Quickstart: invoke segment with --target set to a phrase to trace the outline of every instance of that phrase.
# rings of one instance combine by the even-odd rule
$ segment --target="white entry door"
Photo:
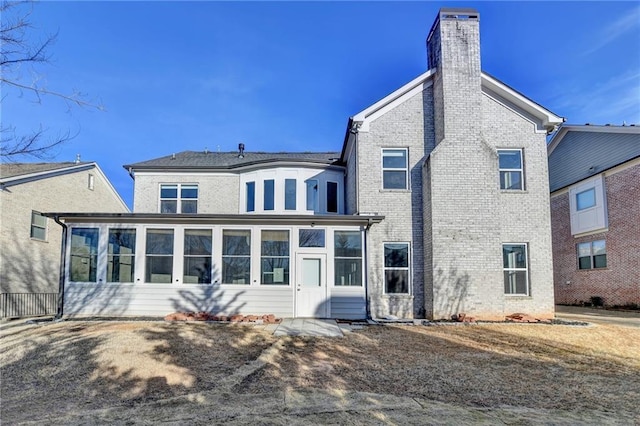
[[[327,295],[326,260],[326,255],[320,254],[297,254],[295,293],[295,317],[306,317],[325,318],[329,317],[330,313],[329,301]]]

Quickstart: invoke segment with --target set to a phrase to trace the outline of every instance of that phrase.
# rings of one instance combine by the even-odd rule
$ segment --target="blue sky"
[[[82,92],[89,101],[104,105],[104,112],[89,108],[69,108],[60,99],[44,96],[38,104],[31,95],[3,88],[2,125],[15,125],[18,133],[44,126],[51,136],[68,131],[78,136],[55,151],[51,161],[73,161],[79,152],[83,161],[97,161],[128,205],[132,205],[133,181],[121,166],[186,150],[234,151],[242,141],[248,151],[340,151],[348,118],[426,71],[426,36],[440,7],[474,7],[480,12],[482,69],[574,124],[640,123],[640,4],[636,2],[201,2],[43,2],[36,4],[31,17],[36,38],[58,32],[57,41],[50,49],[51,63],[34,69],[22,68],[22,82],[28,84],[35,75],[50,89],[65,93]]]

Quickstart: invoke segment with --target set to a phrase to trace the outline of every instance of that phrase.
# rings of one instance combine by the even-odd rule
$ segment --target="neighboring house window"
[[[184,260],[183,283],[187,283],[210,284],[212,280],[211,270],[212,264],[212,231],[209,229],[186,229],[184,232]]]
[[[264,211],[270,210],[274,210],[275,203],[274,200],[275,195],[274,192],[275,182],[271,179],[264,181]]]
[[[569,188],[570,219],[571,223],[571,231],[573,235],[602,230],[606,229],[608,225],[608,218],[605,195],[604,182],[602,176],[597,176],[579,183]]]
[[[247,182],[246,185],[246,210],[247,212],[251,212],[255,211],[255,182]]]
[[[187,185],[183,184],[170,184],[166,185],[161,185],[160,192],[160,213],[179,213],[186,214],[197,213],[198,191],[198,186],[191,184]]]
[[[318,180],[312,179],[306,181],[306,209],[311,211],[318,212]]]
[[[335,272],[334,279],[334,285],[339,286],[362,286],[362,236],[360,231],[335,231],[334,236],[334,268]]]
[[[223,230],[222,267],[222,283],[227,284],[250,284],[251,244],[251,230]]]
[[[47,232],[47,218],[40,213],[32,210],[31,217],[31,227],[30,234],[31,238],[43,241],[46,241]]]
[[[528,280],[528,271],[527,248],[527,244],[517,244],[502,244],[503,254],[503,267],[505,294],[510,295],[529,295]]]
[[[146,236],[146,263],[145,282],[152,283],[171,283],[173,280],[173,260],[174,238],[174,231],[171,229],[148,229]]]
[[[326,196],[327,200],[327,213],[338,213],[338,184],[335,182],[327,182],[327,191]]]
[[[321,229],[299,229],[299,247],[312,248],[320,248],[325,247],[325,230]]]
[[[98,250],[99,228],[72,228],[71,232],[70,265],[70,280],[74,282],[97,282],[97,264]]]
[[[522,150],[518,149],[513,150],[498,150],[500,182],[500,189],[507,190],[523,190],[523,165]]]
[[[408,189],[408,149],[382,149],[382,156],[383,189]]]
[[[88,189],[90,190],[94,190],[95,182],[95,177],[93,174],[89,174],[88,177]]]
[[[297,194],[296,187],[297,184],[296,179],[285,179],[285,210],[296,210],[296,198]]]
[[[136,229],[109,229],[108,251],[107,282],[130,283],[134,282],[135,266],[135,255],[136,233]]]
[[[605,240],[592,241],[594,242],[580,243],[577,245],[578,261],[578,269],[589,269],[606,268],[607,266],[606,244]]]
[[[390,294],[409,294],[409,243],[384,243],[384,265],[385,287],[385,293]]]
[[[289,285],[289,255],[290,257],[289,231],[285,230],[263,230],[261,233],[261,284],[278,284]]]

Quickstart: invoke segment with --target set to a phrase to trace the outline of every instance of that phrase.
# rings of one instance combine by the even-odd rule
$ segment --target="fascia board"
[[[48,178],[90,169],[98,166],[93,162],[91,163],[83,163],[83,164],[66,167],[50,170],[38,172],[21,175],[0,179],[0,183],[4,186],[12,186],[36,180]]]
[[[430,70],[415,78],[409,82],[369,107],[353,116],[352,121],[360,125],[358,131],[368,132],[370,122],[406,101],[432,84],[431,78],[436,70]]]

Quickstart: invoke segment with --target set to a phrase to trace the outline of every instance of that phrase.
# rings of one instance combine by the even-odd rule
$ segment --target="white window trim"
[[[383,274],[382,278],[383,290],[383,294],[389,296],[405,296],[412,295],[412,267],[411,269],[412,261],[412,250],[411,243],[407,241],[384,241],[382,247],[382,258]],[[385,254],[385,246],[388,244],[403,244],[407,245],[408,257],[407,261],[408,265],[407,267],[387,267],[384,260]],[[407,293],[388,293],[386,283],[386,270],[408,270],[408,278]]]
[[[139,245],[139,229],[135,226],[128,226],[124,225],[120,226],[107,225],[105,237],[107,241],[107,251],[105,255],[107,264],[105,267],[106,275],[105,282],[109,284],[128,284],[133,282],[128,282],[110,281],[108,272],[109,256],[111,256],[108,251],[109,239],[111,231],[121,230],[131,230],[135,232],[135,241],[134,250],[133,254],[128,254],[124,255],[120,254],[119,256],[126,256],[132,258],[132,265],[134,273],[134,283],[139,273],[137,269],[137,264],[136,260],[138,256],[137,252]],[[100,232],[104,232],[101,229]],[[146,253],[145,258],[146,260]],[[145,242],[146,245],[146,239]]]
[[[333,228],[333,232],[330,232],[331,236],[331,246],[326,246],[328,251],[330,247],[333,261],[332,266],[331,286],[341,290],[360,289],[364,289],[366,281],[365,274],[366,274],[365,267],[365,253],[366,249],[364,243],[364,233],[362,230]],[[337,256],[335,253],[335,234],[338,232],[358,232],[360,235],[360,244],[361,252],[359,257],[361,266],[361,285],[337,285],[335,282],[335,259],[358,259],[358,257],[351,257]]]
[[[200,201],[200,188],[198,183],[176,183],[164,182],[159,184],[158,189],[158,212],[162,214],[161,206],[163,200],[169,201],[174,200],[176,201],[176,214],[182,214],[182,204],[183,198],[181,197],[181,193],[182,187],[195,187],[197,190],[197,198],[187,198],[183,200],[196,200],[196,214],[199,210]],[[176,198],[162,198],[162,186],[176,186],[177,190]]]
[[[518,242],[506,242],[501,244],[501,256],[504,256],[504,245],[511,245],[524,246],[525,250],[525,254],[526,268],[504,268],[504,259],[500,259],[503,263],[503,288],[504,286],[504,272],[509,271],[517,272],[520,271],[524,271],[526,278],[526,293],[508,293],[503,290],[504,295],[507,297],[517,297],[530,296],[531,291],[530,287],[529,264],[529,256],[528,243]]]
[[[407,191],[411,188],[409,168],[409,147],[382,147],[381,150],[381,173],[380,177],[381,177],[380,187],[382,191]],[[406,175],[405,184],[405,188],[384,188],[384,171],[404,171]],[[405,151],[406,166],[403,168],[399,168],[385,167],[384,164],[385,151],[390,151],[393,150],[399,151],[401,150]]]
[[[575,236],[602,231],[608,229],[608,216],[606,195],[605,182],[603,175],[597,175],[574,185],[568,189],[570,217],[571,233]],[[577,195],[591,189],[595,189],[595,203],[593,206],[579,210],[577,208]]]
[[[282,288],[291,287],[293,284],[294,277],[293,272],[295,268],[292,261],[292,255],[293,249],[292,245],[293,241],[293,231],[289,228],[259,228],[257,231],[259,243],[257,248],[258,250],[258,256],[257,256],[259,264],[257,271],[259,275],[257,282],[261,288],[270,287]],[[288,256],[265,256],[263,257],[288,258],[289,260],[289,283],[280,283],[266,284],[262,282],[262,231],[272,232],[270,231],[284,231],[288,232],[289,251]]]
[[[497,148],[498,158],[498,173],[499,187],[501,191],[516,192],[522,192],[526,190],[524,168],[524,148]],[[499,156],[501,151],[518,151],[520,155],[520,168],[500,168],[499,161]],[[502,188],[502,184],[501,180],[500,175],[502,171],[507,172],[520,172],[521,189],[516,189]]]

